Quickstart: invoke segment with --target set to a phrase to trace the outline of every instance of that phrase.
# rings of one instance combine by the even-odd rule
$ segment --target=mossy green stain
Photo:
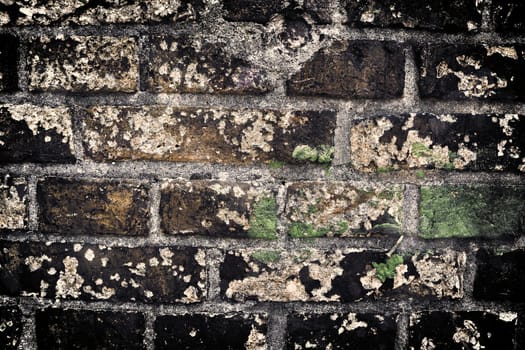
[[[287,164],[284,162],[275,160],[271,160],[268,164],[269,167],[273,169],[279,169],[285,166]]]
[[[322,237],[326,236],[331,232],[335,235],[341,235],[347,231],[349,227],[348,223],[345,221],[340,221],[334,225],[331,225],[327,227],[323,227],[315,228],[312,224],[300,222],[293,222],[290,227],[290,236],[294,238],[309,238]]]
[[[422,143],[417,142],[413,144],[412,145],[411,150],[413,155],[417,157],[430,157],[432,156],[432,152],[427,146]]]
[[[395,277],[396,267],[402,264],[404,260],[402,256],[395,254],[390,257],[383,263],[372,262],[372,266],[376,269],[375,275],[380,281],[384,283],[388,279],[392,279]]]
[[[393,167],[378,167],[376,170],[377,173],[388,173],[393,171],[396,169]]]
[[[321,145],[314,147],[307,145],[299,145],[294,148],[292,154],[292,158],[301,161],[308,161],[313,163],[317,163],[326,165],[330,165],[332,161],[335,152],[335,148],[333,146],[325,145]]]
[[[426,176],[424,171],[420,170],[416,171],[416,178],[420,179],[424,179]]]
[[[255,204],[252,215],[250,219],[250,228],[247,235],[251,238],[268,239],[276,239],[277,215],[277,207],[275,198],[268,196],[261,197]]]
[[[420,235],[425,238],[472,237],[480,236],[487,237],[497,237],[503,235],[517,235],[523,232],[523,221],[525,217],[525,192],[523,188],[511,186],[507,187],[493,186],[477,186],[456,185],[450,186],[422,187],[420,199]]]
[[[250,255],[252,259],[254,259],[267,264],[268,263],[273,263],[279,261],[281,258],[281,252],[274,250],[260,250],[254,252]]]

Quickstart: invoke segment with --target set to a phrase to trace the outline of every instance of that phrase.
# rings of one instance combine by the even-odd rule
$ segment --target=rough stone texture
[[[22,323],[21,319],[22,315],[18,308],[9,306],[2,306],[0,309],[0,348],[7,350],[14,350],[18,348],[18,346],[22,331]]]
[[[229,21],[254,22],[264,24],[268,22],[274,17],[279,15],[288,18],[296,18],[300,16],[308,16],[317,23],[322,24],[326,24],[331,23],[331,6],[330,1],[322,0],[306,0],[300,6],[296,1],[270,0],[260,1],[262,0],[224,0],[222,1],[225,12],[224,18]]]
[[[145,323],[144,316],[140,313],[104,311],[72,310],[50,309],[36,312],[36,326],[37,346],[42,349],[120,349],[124,350],[131,349],[145,349],[143,342],[143,334],[145,330]]]
[[[70,163],[75,161],[73,154],[74,150],[71,117],[69,109],[64,107],[49,107],[24,104],[22,105],[6,105],[0,106],[0,163],[18,163],[25,162],[48,163]]]
[[[181,34],[176,36],[169,35],[155,36],[151,38],[150,53],[150,60],[147,67],[148,75],[146,83],[148,91],[159,92],[206,93],[231,94],[260,94],[273,90],[273,83],[266,72],[261,68],[224,49],[225,42],[213,41],[208,41],[204,36]]]
[[[373,188],[369,186],[361,188],[352,186],[343,182],[303,182],[291,184],[288,188],[285,209],[289,233],[293,237],[346,236],[397,235],[401,232],[403,189],[399,186],[380,186]]]
[[[161,190],[161,200],[160,207],[162,227],[165,233],[192,234],[199,234],[215,236],[245,237],[271,239],[276,237],[277,207],[274,194],[255,184],[232,182],[202,181],[181,182],[171,181],[163,183]]]
[[[395,321],[392,317],[380,315],[348,313],[348,314],[337,313],[329,314],[300,314],[294,313],[288,317],[287,324],[286,349],[290,350],[311,349],[331,349],[335,350],[352,349],[374,349],[379,350],[394,349],[395,338],[396,334],[396,325]]]
[[[30,242],[26,243],[0,241],[0,293],[9,296],[30,296],[39,298],[100,301],[158,303],[193,303],[201,301],[205,296],[206,273],[204,268],[205,264],[205,251],[196,248],[186,247],[182,248],[161,246],[157,247],[142,246],[137,248],[111,247],[78,243],[61,244],[57,243],[49,244]]]
[[[525,249],[508,252],[489,251],[482,249],[477,253],[477,269],[474,284],[474,298],[488,300],[505,300],[517,302],[525,302]]]
[[[511,31],[525,33],[525,20],[523,16],[525,9],[525,3],[520,0],[492,0],[492,5],[493,19],[496,27],[496,31],[507,32]]]
[[[455,312],[435,311],[412,314],[410,319],[409,340],[409,349],[448,349],[452,350],[473,349],[514,349],[514,342],[515,332],[518,315],[513,312],[506,312],[494,313],[478,311],[466,312]]]
[[[17,68],[18,52],[18,39],[11,35],[7,34],[0,34],[0,92],[7,92],[17,90],[18,86]]]
[[[155,323],[156,338],[155,339],[155,349],[237,349],[258,350],[267,349],[266,338],[267,329],[265,316],[261,315],[231,314],[220,315],[187,314],[183,315],[158,316]]]
[[[314,112],[308,111],[294,111],[284,112],[265,110],[183,109],[161,106],[130,107],[98,106],[89,109],[83,119],[83,143],[87,155],[97,161],[130,160],[155,160],[187,162],[236,163],[250,163],[269,162],[273,160],[291,162],[295,161],[292,156],[296,147],[305,144],[313,147],[323,145],[332,146],[336,120],[335,112],[329,111]]]
[[[240,302],[248,300],[284,302],[289,301],[310,301],[351,302],[360,300],[398,297],[405,299],[409,296],[427,297],[432,300],[444,298],[456,299],[463,297],[463,273],[465,265],[466,254],[449,251],[432,254],[416,254],[410,257],[402,258],[400,263],[390,267],[389,276],[381,276],[377,273],[387,259],[386,253],[361,251],[353,249],[326,251],[307,249],[293,251],[253,250],[231,251],[226,252],[225,259],[220,268],[222,297]]]
[[[0,175],[0,229],[24,229],[27,225],[27,182],[25,178],[21,177],[13,177],[8,174],[4,175]]]
[[[444,0],[429,0],[416,2],[408,0],[366,0],[360,1],[350,0],[346,0],[346,9],[348,17],[348,22],[351,26],[364,27],[409,28],[426,29],[434,31],[461,32],[472,31],[478,29],[481,24],[481,15],[483,8],[483,1],[469,0],[458,0],[454,1]]]
[[[95,181],[64,178],[48,178],[38,183],[37,192],[37,199],[40,207],[39,214],[40,223],[39,228],[45,232],[72,234],[109,234],[132,235],[144,235],[148,233],[149,208],[147,188],[143,185],[114,181]]]
[[[491,238],[503,236],[517,236],[523,234],[525,218],[525,188],[520,186],[483,186],[449,185],[448,186],[422,187],[420,198],[420,235],[425,238],[468,237],[474,237],[481,236]]]
[[[130,0],[126,1],[108,0],[99,1],[81,0],[62,1],[50,0],[8,0],[0,3],[0,26],[20,25],[51,25],[55,26],[71,24],[88,25],[125,23],[177,22],[187,20],[194,20],[200,17],[200,12],[205,9],[204,5],[206,0],[156,0],[144,1]]]
[[[487,45],[483,46],[448,44],[429,44],[417,46],[416,51],[416,58],[420,71],[419,87],[420,95],[425,98],[432,97],[448,100],[459,100],[472,98],[494,100],[512,100],[521,101],[525,100],[525,63],[523,53],[525,49],[525,45]]]
[[[381,99],[401,97],[403,93],[404,83],[404,62],[403,47],[395,42],[383,41],[337,41],[330,47],[319,51],[310,60],[303,64],[302,68],[287,81],[287,95],[322,96],[341,98],[370,98]]]
[[[448,114],[417,114],[413,113],[399,116],[380,116],[355,122],[350,131],[351,164],[357,170],[367,172],[378,172],[402,169],[434,169],[483,171],[498,171],[505,170],[525,172],[525,117],[515,114],[492,115]]]
[[[38,37],[32,37],[28,58],[29,72],[29,90],[34,91],[108,92],[112,91],[133,92],[137,90],[139,73],[138,62],[137,44],[135,38],[121,38],[105,36],[63,36],[51,37],[45,35]]]

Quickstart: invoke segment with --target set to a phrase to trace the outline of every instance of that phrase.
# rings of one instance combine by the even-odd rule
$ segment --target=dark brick
[[[435,169],[481,171],[505,171],[525,172],[525,118],[517,114],[492,115],[452,114],[414,114],[379,116],[355,122],[350,131],[351,164],[356,170],[367,172],[377,172],[404,169]]]
[[[31,39],[28,58],[29,72],[29,90],[34,91],[107,92],[113,91],[126,92],[133,92],[137,90],[138,84],[138,50],[136,40],[132,38],[122,38],[103,36],[71,36],[66,38],[41,36]]]
[[[445,298],[457,299],[463,297],[463,274],[466,258],[465,254],[448,250],[440,253],[429,253],[403,257],[396,256],[389,260],[385,253],[367,251],[357,252],[353,249],[325,251],[310,249],[294,249],[287,251],[246,249],[248,250],[226,252],[224,262],[220,265],[221,291],[223,298],[241,302],[248,300],[280,302],[298,301],[319,302],[350,302],[371,299],[404,299],[414,296],[430,300]]]
[[[506,300],[518,302],[525,302],[525,250],[520,250],[504,253],[493,252],[482,249],[477,253],[477,269],[474,284],[474,292],[473,294],[476,299],[493,300]]]
[[[409,333],[409,348],[414,349],[448,349],[452,350],[473,349],[514,349],[514,341],[517,318],[516,314],[512,312],[491,313],[479,311],[463,312],[455,312],[436,311],[432,312],[424,312],[411,315]]]
[[[264,24],[270,21],[274,16],[279,15],[291,19],[307,15],[311,17],[316,23],[323,24],[331,23],[331,2],[324,0],[306,0],[302,5],[298,5],[295,1],[290,2],[282,0],[223,0],[223,7],[226,11],[224,18],[229,21],[254,22]]]
[[[48,178],[38,183],[37,192],[37,199],[40,207],[39,216],[40,223],[39,228],[45,232],[55,232],[67,234],[109,234],[132,235],[145,235],[149,232],[148,221],[150,216],[149,211],[148,189],[143,185],[118,181],[110,181],[100,180],[96,181],[65,178]]]
[[[8,34],[0,34],[0,92],[8,92],[18,90],[17,60],[18,62],[18,47],[19,43],[17,38]]]
[[[289,224],[288,228],[290,236],[300,238],[306,238],[326,236],[340,236],[344,237],[353,236],[399,235],[401,231],[401,223],[403,195],[403,188],[399,186],[355,187],[347,183],[330,181],[326,183],[322,182],[304,182],[291,184],[287,189],[285,214]]]
[[[296,162],[293,157],[294,148],[302,145],[331,147],[334,142],[333,137],[336,124],[335,112],[329,111],[314,112],[308,111],[237,110],[177,108],[161,106],[134,107],[98,106],[88,110],[84,118],[83,137],[84,147],[87,155],[97,161],[131,160],[157,160],[179,162],[244,163],[256,163],[275,161]]]
[[[317,52],[287,83],[287,94],[292,95],[315,96],[323,96],[341,98],[370,98],[381,99],[401,97],[403,93],[404,83],[404,63],[403,46],[394,42],[366,41],[350,41],[348,42],[337,42],[330,47]]]
[[[444,44],[428,44],[416,47],[416,59],[420,70],[419,89],[421,96],[426,98],[431,97],[448,100],[457,100],[475,98],[493,100],[510,100],[525,101],[525,62],[523,54],[525,50],[525,45],[501,45],[487,46]]]
[[[496,27],[496,31],[503,32],[525,32],[525,19],[523,15],[525,12],[525,3],[521,0],[492,0],[492,7],[493,19]]]
[[[146,83],[148,91],[160,92],[207,93],[230,94],[261,94],[273,90],[272,82],[264,70],[225,50],[224,43],[211,42],[201,36],[181,34],[177,36],[165,35],[152,37],[150,41],[151,54],[147,69],[148,75]]]
[[[27,208],[28,198],[27,180],[22,177],[12,177],[8,174],[4,175],[0,173],[0,229],[7,229],[11,230],[18,229],[23,229],[27,227]]]
[[[36,334],[38,347],[42,349],[120,349],[124,350],[133,349],[145,349],[143,342],[143,336],[145,329],[145,322],[143,314],[128,312],[120,312],[77,310],[48,309],[36,312]]]
[[[6,306],[2,306],[0,309],[0,348],[7,350],[13,350],[18,349],[18,347],[23,328],[22,321],[22,315],[19,309],[15,307]]]
[[[396,324],[393,317],[380,315],[347,313],[349,314],[336,313],[331,314],[293,314],[288,317],[287,324],[286,349],[290,350],[314,348],[321,349],[370,349],[379,350],[394,349],[396,330]]]
[[[189,234],[199,234],[217,236],[246,237],[255,238],[272,239],[276,237],[277,207],[274,195],[259,186],[246,183],[200,181],[180,182],[170,181],[163,184],[161,192],[160,210],[163,230],[168,233]]]
[[[157,317],[155,324],[155,330],[156,334],[155,343],[155,349],[187,349],[191,350],[196,349],[267,349],[266,338],[267,327],[265,317],[258,315],[232,314],[220,315],[184,314],[186,315],[166,316]]]
[[[0,241],[0,293],[9,296],[29,296],[59,300],[73,300],[157,303],[192,303],[201,301],[205,295],[206,274],[204,269],[205,263],[205,254],[203,250],[187,247],[183,248],[162,246],[156,247],[142,246],[137,248],[109,247],[102,245],[75,244],[71,243],[65,244],[60,243],[48,244],[32,242],[23,243]]]
[[[504,236],[514,237],[523,234],[525,218],[525,188],[518,186],[483,186],[449,185],[443,186],[422,187],[420,199],[420,234],[425,238],[470,237],[481,237],[493,238]]]
[[[366,0],[362,1],[346,0],[346,9],[348,17],[348,22],[351,26],[364,27],[405,28],[410,28],[425,29],[435,31],[458,32],[464,32],[474,30],[479,28],[481,24],[481,15],[483,8],[483,2],[479,2],[475,0],[457,0],[453,1],[445,0],[428,0],[415,2],[408,0]]]
[[[119,1],[62,1],[58,4],[51,0],[41,0],[29,3],[25,0],[4,1],[0,6],[0,26],[4,25],[42,25],[57,26],[70,24],[83,25],[90,25],[120,23],[139,23],[176,22],[199,19],[202,11],[206,11],[205,0],[184,0],[174,3],[170,0],[150,1],[127,0],[123,2]]]
[[[0,163],[19,163],[24,162],[47,163],[71,163],[75,161],[71,119],[69,109],[62,107],[47,107],[31,105],[5,105],[0,107]]]

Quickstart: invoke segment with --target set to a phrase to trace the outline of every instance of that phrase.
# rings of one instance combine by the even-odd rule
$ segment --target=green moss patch
[[[250,255],[252,259],[254,259],[267,264],[269,263],[273,263],[279,261],[281,258],[281,252],[274,250],[261,250],[254,252]]]
[[[255,204],[253,212],[250,219],[250,228],[247,235],[251,238],[268,239],[275,239],[276,237],[277,215],[276,217],[277,207],[275,198],[268,196],[261,197]]]
[[[325,164],[331,164],[335,151],[335,147],[327,145],[323,145],[312,147],[308,145],[299,145],[295,147],[292,153],[292,158],[301,161],[306,161],[314,163]]]
[[[402,264],[404,260],[402,256],[395,254],[390,257],[383,263],[372,262],[372,266],[377,270],[375,275],[381,282],[385,282],[388,279],[392,279],[395,277],[396,267]]]

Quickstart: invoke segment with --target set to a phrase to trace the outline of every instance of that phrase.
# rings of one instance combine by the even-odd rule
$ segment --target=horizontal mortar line
[[[251,109],[288,110],[327,110],[342,111],[341,116],[345,118],[365,117],[380,114],[396,114],[424,112],[431,113],[518,113],[525,114],[525,102],[513,102],[478,100],[460,100],[446,101],[434,99],[418,98],[414,101],[409,98],[387,99],[342,99],[319,96],[276,96],[271,94],[265,95],[231,95],[209,94],[190,94],[138,92],[130,94],[122,93],[107,93],[89,92],[85,93],[55,92],[29,93],[21,92],[0,94],[0,104],[32,104],[41,106],[60,107],[85,107],[106,105],[113,106],[145,107],[152,106],[162,107],[216,109]]]
[[[167,24],[160,23],[128,24],[112,24],[61,26],[51,26],[39,25],[4,27],[0,28],[0,34],[7,33],[23,36],[58,35],[85,35],[96,36],[105,35],[122,37],[131,36],[195,33],[200,31],[211,32],[226,28],[231,30],[240,29],[251,31],[259,31],[263,33],[270,33],[270,26],[264,26],[256,23],[246,22],[228,22],[217,19],[209,23],[214,23],[204,28],[201,26],[207,19],[203,18],[202,22],[183,22]],[[449,33],[419,29],[410,29],[398,28],[394,29],[384,28],[358,28],[343,24],[335,23],[328,25],[312,25],[313,30],[317,30],[323,33],[334,33],[334,37],[353,40],[389,40],[403,42],[426,43],[438,43],[442,42],[449,43],[472,44],[495,43],[525,43],[525,35],[521,34],[498,33],[494,32],[479,32],[475,33],[469,32]]]
[[[424,179],[410,178],[410,174],[414,176],[419,169],[394,171],[385,174],[365,173],[356,171],[351,166],[341,165],[334,165],[328,174],[322,167],[314,165],[287,165],[275,170],[267,166],[232,165],[204,163],[189,163],[150,161],[123,161],[110,163],[82,162],[75,164],[47,164],[29,163],[0,165],[0,172],[21,176],[35,176],[40,178],[53,176],[64,177],[89,178],[113,180],[137,180],[144,181],[178,179],[187,180],[194,174],[209,174],[209,181],[252,181],[270,186],[278,185],[279,182],[316,181],[326,182],[341,181],[356,185],[375,184],[395,184],[402,185],[407,184],[430,185],[455,184],[500,184],[519,185],[525,183],[525,174],[502,172],[471,172],[436,170],[428,170]]]
[[[171,304],[161,303],[152,304],[132,302],[88,301],[60,300],[26,297],[18,297],[0,296],[0,305],[29,307],[39,311],[49,308],[97,311],[152,313],[156,316],[194,314],[221,314],[236,313],[253,314],[257,313],[270,314],[273,307],[278,307],[288,314],[299,313],[321,314],[326,313],[374,313],[390,315],[408,312],[412,313],[440,311],[458,312],[465,311],[520,312],[525,309],[525,305],[521,303],[484,301],[467,302],[463,300],[436,300],[430,301],[404,300],[400,298],[389,298],[382,300],[371,300],[352,302],[270,302],[266,301],[262,302],[248,301],[243,302],[227,301],[212,302],[206,301],[188,304],[178,303]]]
[[[49,233],[15,231],[17,232],[4,232],[0,237],[0,241],[5,241],[29,243],[43,243],[72,244],[77,243],[95,245],[102,245],[114,248],[138,248],[146,246],[154,247],[171,246],[169,247],[212,249],[219,249],[229,251],[234,251],[248,249],[270,249],[286,251],[307,249],[326,250],[358,250],[387,251],[394,246],[399,237],[395,236],[373,237],[327,237],[304,239],[293,239],[289,237],[284,241],[243,238],[192,236],[188,237],[181,237],[176,234],[145,237],[140,236],[76,235],[53,234]],[[481,248],[488,249],[500,249],[513,250],[522,248],[524,242],[508,239],[460,238],[436,239],[427,239],[411,237],[406,245],[401,245],[398,250],[400,253],[415,254],[422,252],[437,250],[474,251]]]

